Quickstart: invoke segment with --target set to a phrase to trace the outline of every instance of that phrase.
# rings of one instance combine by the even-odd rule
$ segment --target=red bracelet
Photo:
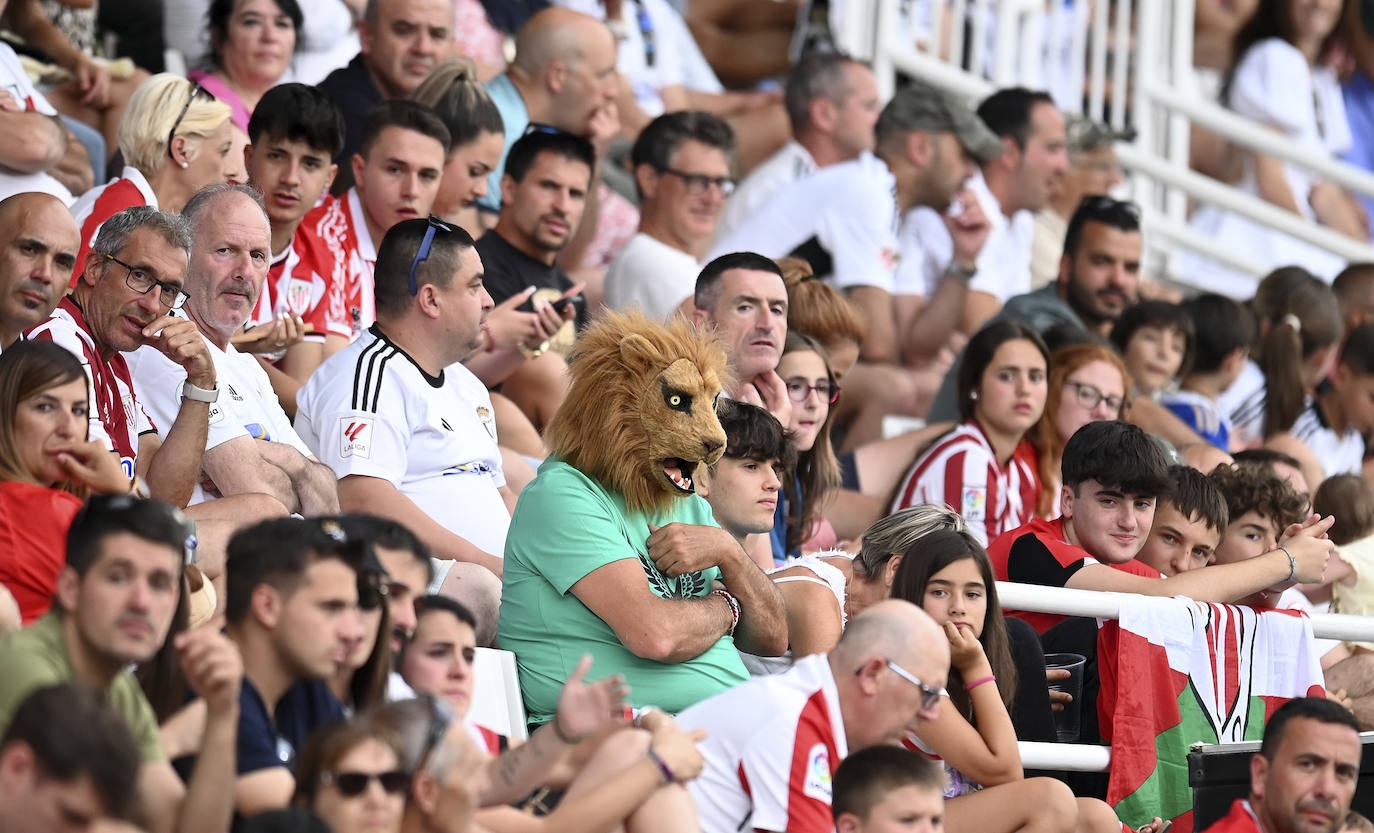
[[[966,691],[970,691],[976,687],[989,682],[994,682],[996,679],[995,675],[989,675],[965,684],[964,687]]]

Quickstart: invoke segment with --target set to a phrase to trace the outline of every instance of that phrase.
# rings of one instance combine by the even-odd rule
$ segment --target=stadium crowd
[[[1131,679],[1115,631],[1090,618],[1004,609],[998,581],[1214,603],[1313,661],[1279,679],[1246,796],[1212,830],[1296,833],[1374,829],[1350,809],[1360,771],[1359,729],[1374,729],[1374,644],[1317,640],[1301,611],[1374,615],[1374,264],[1351,264],[1221,211],[1198,209],[1195,227],[1274,268],[1258,282],[1199,257],[1182,261],[1188,292],[1144,270],[1140,208],[1113,195],[1123,178],[1112,145],[1130,136],[1063,111],[1051,94],[1016,86],[971,103],[917,77],[883,101],[871,68],[834,50],[823,2],[719,0],[0,0],[0,191],[0,831],[444,833],[552,831],[1166,833],[1180,813],[1108,791],[1106,777],[1024,769],[1017,741],[1120,742]],[[1374,104],[1374,24],[1353,0],[1198,0],[1198,77],[1226,105],[1319,150],[1361,161]],[[1195,130],[1193,166],[1337,230],[1369,239],[1367,208],[1339,186]],[[516,739],[485,726],[473,706],[511,697],[529,723]],[[479,650],[511,653],[519,687],[478,669]],[[183,55],[191,72],[164,72],[167,54]]]

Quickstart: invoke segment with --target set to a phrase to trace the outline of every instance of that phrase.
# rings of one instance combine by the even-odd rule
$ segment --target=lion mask
[[[570,391],[548,427],[547,438],[552,452],[605,487],[622,495],[630,511],[664,510],[674,499],[693,494],[698,465],[715,463],[723,453],[726,437],[713,408],[724,383],[726,361],[724,351],[710,335],[697,332],[685,319],[676,316],[666,324],[649,321],[638,310],[628,314],[605,312],[579,337],[569,359]]]

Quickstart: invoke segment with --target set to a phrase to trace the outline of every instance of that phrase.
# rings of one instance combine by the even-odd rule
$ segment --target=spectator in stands
[[[840,764],[833,777],[832,813],[837,833],[876,833],[899,824],[916,831],[938,831],[943,827],[944,813],[943,803],[944,773],[934,761],[905,749],[886,746],[876,746],[856,751]]]
[[[1199,470],[1187,465],[1169,466],[1167,476],[1172,485],[1169,491],[1158,498],[1151,528],[1146,541],[1136,558],[1167,577],[1207,566],[1213,562],[1219,545],[1228,529],[1229,516],[1227,500],[1215,481]]]
[[[1131,381],[1123,362],[1111,348],[1094,342],[1064,347],[1051,357],[1048,391],[1043,416],[1031,435],[1038,455],[1037,469],[1040,483],[1035,512],[1038,518],[1053,518],[1060,514],[1060,477],[1063,449],[1071,437],[1086,424],[1096,421],[1121,419],[1129,404],[1127,392]]]
[[[210,50],[205,57],[205,68],[194,70],[187,75],[189,80],[200,85],[218,100],[230,105],[232,125],[243,135],[247,135],[251,116],[264,94],[283,79],[290,66],[305,17],[296,0],[212,0],[206,16]]]
[[[490,644],[495,625],[506,533],[516,498],[505,482],[488,393],[484,385],[458,363],[482,345],[481,320],[493,305],[482,284],[483,268],[470,236],[463,229],[416,219],[397,224],[389,230],[378,253],[377,321],[358,341],[324,363],[301,391],[296,425],[308,445],[334,471],[343,510],[369,512],[403,524],[418,536],[437,558],[435,586],[461,599],[479,617],[479,644]]]
[[[1116,129],[1080,116],[1068,116],[1065,133],[1068,155],[1068,168],[1052,189],[1047,204],[1034,213],[1034,229],[1030,264],[1032,289],[1037,289],[1057,281],[1068,221],[1084,198],[1090,196],[1107,197],[1125,179],[1114,149],[1115,142],[1129,142],[1136,136],[1133,128]]]
[[[810,265],[800,258],[781,258],[777,262],[783,274],[788,293],[788,330],[802,333],[816,339],[826,351],[837,382],[841,382],[855,367],[864,338],[866,327],[858,308],[841,293],[822,281],[814,279]]]
[[[1220,466],[1208,475],[1226,500],[1229,522],[1215,550],[1215,563],[1230,564],[1246,561],[1275,549],[1289,533],[1290,527],[1301,524],[1308,516],[1307,503],[1287,482],[1263,468],[1251,466]],[[1278,607],[1279,592],[1272,589],[1258,591],[1243,599],[1241,603],[1260,608]]]
[[[393,630],[389,636],[392,656],[399,659],[405,645],[413,636],[417,618],[414,602],[426,593],[433,580],[434,567],[427,546],[407,528],[401,524],[380,516],[352,513],[341,517],[340,522],[348,538],[365,540],[386,573],[386,602],[388,609],[387,619]]]
[[[19,704],[12,721],[0,740],[0,827],[18,833],[51,833],[88,830],[104,819],[132,821],[135,813],[139,750],[118,709],[98,693],[86,687],[69,683],[38,689]]]
[[[361,638],[348,644],[344,660],[337,665],[334,674],[325,681],[331,693],[350,715],[364,713],[385,701],[395,658],[391,646],[391,637],[394,631],[389,618],[389,608],[383,605],[390,588],[388,574],[373,551],[372,556],[363,558],[357,569],[357,591]],[[350,535],[349,515],[339,519],[346,536]]]
[[[1332,284],[1332,289],[1336,296],[1344,318],[1345,330],[1352,330],[1364,323],[1374,323],[1374,263],[1352,263],[1338,274]]]
[[[81,232],[81,247],[77,257],[77,278],[103,224],[116,213],[134,206],[148,206],[179,213],[193,194],[206,185],[228,181],[241,173],[244,159],[231,157],[231,109],[200,87],[174,74],[164,73],[150,78],[133,95],[119,125],[119,147],[125,164],[119,176],[84,193],[71,208]]]
[[[457,58],[442,64],[428,75],[410,97],[435,111],[450,132],[451,146],[432,213],[449,223],[476,230],[482,229],[475,202],[486,194],[488,178],[498,167],[505,148],[505,127],[500,112],[478,78],[476,66],[467,58]]]
[[[1207,828],[1203,833],[1304,833],[1336,829],[1347,814],[1359,779],[1362,750],[1356,718],[1343,706],[1321,697],[1303,697],[1286,702],[1269,718],[1260,750],[1251,757],[1249,797],[1233,802],[1229,814]]]
[[[788,558],[832,547],[837,543],[834,531],[821,513],[841,483],[841,472],[831,443],[832,407],[838,398],[840,389],[826,352],[813,338],[789,331],[777,371],[787,389],[787,396],[792,401],[791,422],[786,428],[798,455],[796,465],[781,494],[772,537],[774,563],[779,566]]]
[[[684,728],[706,728],[704,772],[691,786],[705,833],[725,833],[743,823],[753,830],[819,833],[833,829],[830,790],[823,789],[849,750],[897,742],[909,726],[935,718],[949,663],[948,642],[931,618],[909,602],[890,600],[879,603],[852,620],[832,652],[806,657],[781,674],[754,679],[697,704],[678,716]],[[806,760],[804,768],[792,765],[795,760]]]
[[[1033,516],[1040,490],[1036,453],[1028,436],[1045,411],[1050,356],[1041,338],[1025,324],[1001,320],[981,329],[969,342],[960,371],[959,396],[962,424],[936,442],[915,461],[896,491],[893,511],[924,503],[957,507],[974,539],[981,544],[1024,524]]]
[[[820,52],[805,56],[789,72],[784,92],[784,101],[793,136],[792,140],[755,168],[730,197],[720,218],[717,237],[724,240],[762,207],[775,192],[826,167],[851,160],[874,149],[874,129],[882,104],[873,73],[867,65],[839,53]]]
[[[235,342],[239,350],[263,353],[285,374],[302,385],[322,360],[324,339],[328,333],[351,338],[351,323],[335,319],[341,312],[330,308],[331,275],[317,271],[321,260],[311,248],[320,241],[314,236],[296,233],[305,217],[323,197],[338,168],[331,161],[343,144],[343,118],[330,100],[318,88],[292,83],[279,85],[267,91],[256,104],[246,130],[250,143],[246,159],[250,184],[263,194],[271,227],[271,262],[264,286],[249,322],[255,339]],[[288,341],[288,328],[299,323],[311,326],[312,332],[303,334],[302,340],[281,350],[280,344]]]
[[[0,666],[6,669],[0,684],[0,723],[8,728],[20,717],[20,705],[36,688],[72,680],[101,692],[123,718],[138,746],[136,799],[141,809],[140,825],[153,833],[226,830],[233,804],[223,786],[233,774],[242,664],[234,646],[212,627],[179,633],[175,646],[189,689],[205,703],[204,731],[196,748],[200,755],[186,786],[166,760],[152,709],[129,668],[132,664],[149,662],[167,639],[183,588],[181,576],[190,526],[179,512],[161,503],[122,496],[98,496],[91,499],[74,520],[68,537],[67,562],[59,578],[54,610],[30,628],[9,635],[0,645]],[[33,731],[32,725],[14,731]]]
[[[1121,827],[1112,809],[1096,798],[1075,798],[1066,785],[1052,778],[1024,778],[1015,731],[1009,714],[1020,682],[1012,656],[1007,625],[998,602],[992,567],[984,550],[968,531],[939,530],[931,533],[899,563],[892,588],[893,597],[917,604],[945,631],[951,656],[949,682],[938,706],[939,719],[923,722],[907,735],[906,743],[942,761],[949,779],[945,791],[945,828],[953,833],[976,831],[1072,830],[1114,833]]]
[[[322,728],[311,736],[299,758],[293,804],[304,805],[314,811],[333,833],[399,833],[407,793],[411,783],[411,774],[401,767],[399,743],[393,734],[363,717]]]
[[[753,252],[745,251],[719,256],[706,264],[697,278],[693,298],[692,322],[698,327],[713,326],[726,352],[728,365],[736,381],[734,388],[725,392],[731,397],[768,410],[784,425],[790,425],[791,405],[785,385],[776,371],[786,339],[787,292],[776,262]]]
[[[9,138],[0,148],[0,199],[31,191],[47,193],[70,205],[76,195],[90,187],[92,178],[89,154],[83,144],[58,117],[57,111],[28,77],[17,55],[8,43],[0,43],[0,114],[0,133]]]
[[[103,443],[89,439],[88,383],[78,358],[56,345],[42,341],[25,341],[0,354],[0,466],[0,583],[12,593],[25,625],[48,611],[65,558],[66,535],[83,497],[90,493],[127,494],[132,481]]]
[[[184,214],[192,233],[191,255],[182,292],[188,296],[181,317],[168,320],[192,324],[194,337],[190,340],[231,395],[214,403],[214,415],[198,436],[202,476],[195,484],[191,503],[254,493],[267,495],[290,512],[311,516],[337,514],[339,504],[333,477],[298,436],[281,407],[262,366],[253,356],[238,351],[230,341],[251,313],[266,277],[270,256],[270,226],[260,193],[245,185],[213,185],[201,191],[188,202]],[[203,387],[191,374],[193,370],[150,345],[133,353],[129,365],[138,399],[145,403],[155,426],[167,425],[199,395],[191,386]],[[239,516],[240,524],[261,518]]]
[[[1168,301],[1148,299],[1127,308],[1112,328],[1110,340],[1121,355],[1132,382],[1131,396],[1158,399],[1172,389],[1182,375],[1190,370],[1197,340],[1193,320],[1185,307]]]
[[[324,683],[344,660],[350,644],[363,638],[357,595],[357,568],[363,560],[363,542],[347,538],[337,520],[284,518],[261,523],[240,532],[230,541],[227,567],[226,632],[242,654],[244,670],[237,726],[237,774],[233,791],[225,790],[229,774],[217,785],[222,795],[231,796],[234,810],[242,817],[287,806],[295,790],[293,771],[306,739],[313,731],[344,719],[343,709]]]
[[[341,195],[332,197],[306,214],[297,233],[312,236],[311,249],[320,254],[312,269],[336,283],[332,290],[342,295],[343,315],[352,332],[347,338],[329,332],[323,353],[326,359],[360,336],[375,320],[373,275],[379,242],[392,226],[406,219],[428,216],[437,193],[451,139],[442,121],[424,106],[408,100],[385,101],[367,114],[358,151],[347,158],[356,182]]]
[[[1229,416],[1222,411],[1219,399],[1236,381],[1244,371],[1256,333],[1254,318],[1248,309],[1230,298],[1216,293],[1205,293],[1188,300],[1183,305],[1196,335],[1192,366],[1184,375],[1178,390],[1165,392],[1159,401],[1203,439],[1225,452],[1235,447]]]
[[[925,288],[897,282],[897,217],[916,206],[924,205],[945,211],[973,172],[975,159],[990,159],[1002,152],[1002,144],[963,102],[925,83],[906,85],[884,108],[876,124],[876,154],[833,165],[779,190],[729,236],[718,241],[712,254],[751,249],[769,256],[797,255],[810,262],[817,276],[846,291],[867,314],[870,328],[861,358],[874,363],[894,363],[910,352],[905,343],[913,329],[894,304],[894,295],[920,295]],[[951,221],[958,238],[953,257],[939,268],[952,267],[962,285],[973,277],[975,260],[988,231],[983,217],[973,211],[966,217]],[[944,323],[932,318],[931,326]]]
[[[1351,148],[1352,138],[1335,69],[1325,63],[1326,51],[1340,16],[1340,3],[1330,2],[1312,10],[1288,0],[1260,0],[1254,13],[1234,38],[1232,60],[1223,83],[1221,102],[1238,114],[1280,131],[1296,147],[1320,157],[1337,157]],[[1337,183],[1321,179],[1301,167],[1255,151],[1244,154],[1244,171],[1238,188],[1287,211],[1363,241],[1370,239],[1369,221],[1355,199]],[[1345,264],[1335,254],[1212,205],[1203,204],[1192,216],[1191,227],[1214,241],[1218,249],[1240,253],[1264,269],[1297,264],[1329,281]],[[1198,253],[1186,252],[1179,268],[1212,290],[1243,298],[1254,285],[1250,277]]]
[[[1314,396],[1308,400],[1291,429],[1292,438],[1303,442],[1322,466],[1318,478],[1307,480],[1314,486],[1319,486],[1322,478],[1332,475],[1361,473],[1366,451],[1365,437],[1374,432],[1374,351],[1374,324],[1365,324],[1347,334],[1342,345],[1339,361],[1328,377],[1317,385]]]
[[[1000,140],[1003,152],[980,159],[980,172],[969,180],[969,188],[992,227],[977,259],[958,329],[971,334],[996,313],[1008,299],[1031,291],[1031,252],[1034,224],[1032,213],[1044,209],[1069,168],[1064,117],[1047,93],[1016,87],[996,91],[979,105],[977,115]],[[905,229],[920,241],[913,247],[921,253],[926,288],[935,288],[957,250],[950,241],[940,205],[917,211],[904,221]]]
[[[1238,451],[1233,456],[1233,462],[1238,465],[1250,465],[1259,466],[1269,470],[1286,481],[1300,494],[1312,496],[1313,491],[1309,486],[1302,469],[1301,464],[1297,459],[1283,452],[1268,448],[1261,447]]]
[[[368,116],[382,103],[410,96],[430,72],[454,52],[452,0],[368,0],[358,27],[362,50],[345,66],[333,71],[318,85],[335,103],[343,115],[346,130],[343,149],[333,160],[342,167],[332,187],[332,193],[338,197],[353,186],[359,173],[352,161],[357,154],[367,158]]]
[[[941,529],[965,530],[965,520],[949,506],[934,504],[920,504],[887,515],[877,521],[863,533],[860,551],[854,556],[852,574],[847,588],[846,607],[848,616],[852,618],[868,607],[890,596],[895,572],[906,552],[932,530]]]
[[[781,424],[762,408],[727,399],[717,406],[717,413],[727,437],[725,453],[715,464],[707,467],[704,475],[698,474],[697,492],[711,504],[713,517],[766,571],[775,567],[770,546],[764,543],[775,528],[776,510],[781,501],[782,483],[795,466],[796,450]]]
[[[1274,270],[1261,281],[1250,304],[1258,324],[1258,342],[1241,374],[1218,399],[1224,414],[1229,416],[1232,432],[1231,447],[1248,448],[1290,429],[1302,410],[1306,399],[1328,372],[1336,356],[1343,333],[1341,311],[1330,286],[1300,267],[1286,267]]]
[[[640,203],[640,229],[610,265],[605,281],[605,305],[619,310],[638,305],[648,317],[661,319],[687,306],[704,256],[714,235],[718,216],[735,183],[730,177],[735,140],[730,125],[715,116],[702,111],[679,111],[658,116],[640,133],[630,154]]]
[[[49,318],[73,277],[80,240],[75,223],[67,209],[55,196],[35,192],[26,192],[0,200],[0,295],[0,350],[10,347],[22,337],[23,332]]]

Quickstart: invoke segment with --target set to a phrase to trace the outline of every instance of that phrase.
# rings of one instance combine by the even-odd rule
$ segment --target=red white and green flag
[[[1124,823],[1134,828],[1157,816],[1174,821],[1173,833],[1192,833],[1192,793],[1188,782],[1187,755],[1191,744],[1260,740],[1268,717],[1288,698],[1324,694],[1322,675],[1310,620],[1298,611],[1274,610],[1261,613],[1252,608],[1175,599],[1132,597],[1121,604],[1119,620],[1103,622],[1099,634],[1099,669],[1101,688],[1098,705],[1103,738],[1113,745],[1108,800]]]

